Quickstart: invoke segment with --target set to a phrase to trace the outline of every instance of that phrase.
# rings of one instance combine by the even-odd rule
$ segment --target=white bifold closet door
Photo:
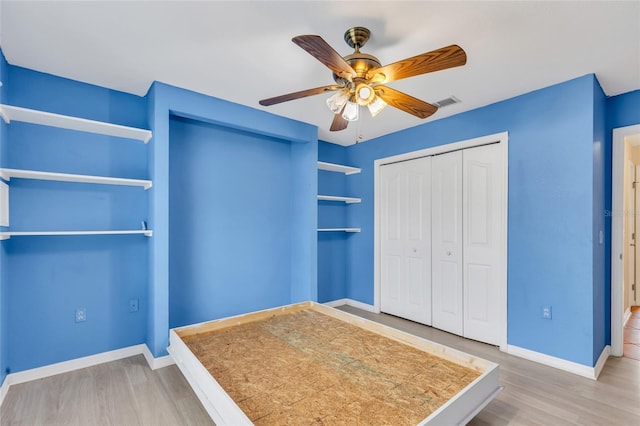
[[[432,164],[432,280],[432,318],[434,327],[463,336],[463,229],[462,205],[463,187],[462,151],[455,151],[433,157]]]
[[[463,174],[464,178],[462,204],[463,222],[463,272],[464,316],[463,333],[465,337],[496,345],[500,345],[501,315],[500,303],[501,298],[501,252],[500,229],[503,222],[501,205],[503,193],[502,184],[503,171],[499,145],[495,144],[463,150]]]
[[[435,156],[432,163],[432,265],[433,269],[432,292],[432,315],[434,327],[469,338],[498,345],[500,341],[500,240],[502,183],[502,174],[499,145],[495,144],[457,151]]]
[[[431,184],[431,156],[408,161],[385,165],[380,168],[381,246],[381,311],[408,319],[424,324],[431,325]]]

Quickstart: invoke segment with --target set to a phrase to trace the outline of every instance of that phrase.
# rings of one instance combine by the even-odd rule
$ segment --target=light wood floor
[[[640,307],[631,307],[631,315],[624,328],[624,351],[623,353],[625,357],[634,359],[640,361]]]
[[[41,425],[76,425],[81,426],[104,425],[213,425],[211,420],[187,382],[175,365],[152,371],[142,355],[132,357],[30,382],[11,386],[0,409],[0,426],[19,425],[24,426]]]
[[[506,354],[493,346],[466,339],[435,329],[385,314],[374,314],[344,305],[340,309],[446,345],[500,364],[500,380],[505,389],[469,424],[474,426],[487,425],[579,425],[640,426],[640,362],[633,359],[610,357],[597,382],[592,380]]]
[[[213,424],[177,368],[173,366],[151,371],[141,355],[126,359],[11,387],[0,410],[0,425],[196,425]],[[597,382],[502,353],[495,347],[469,340],[385,314],[373,314],[346,306],[341,309],[403,330],[484,358],[500,364],[501,382],[506,388],[472,421],[471,425],[640,425],[640,361],[627,358],[610,358]]]

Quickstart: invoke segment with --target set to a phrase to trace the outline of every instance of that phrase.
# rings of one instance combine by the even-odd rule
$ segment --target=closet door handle
[[[447,256],[451,256],[452,255],[451,251],[447,251],[446,254]]]

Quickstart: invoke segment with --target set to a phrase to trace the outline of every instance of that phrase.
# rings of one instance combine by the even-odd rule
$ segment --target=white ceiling
[[[0,0],[0,44],[10,64],[144,96],[154,79],[319,126],[319,139],[345,145],[365,140],[482,106],[590,73],[595,73],[608,96],[640,89],[640,1],[615,2],[513,1],[488,2],[380,1],[355,2],[339,1],[255,2],[183,1],[40,2]],[[290,41],[294,35],[318,34],[344,56],[353,52],[343,41],[344,31],[353,26],[367,26],[373,35],[362,51],[379,57],[382,65],[455,43],[466,51],[468,60],[465,66],[394,82],[389,85],[430,103],[455,95],[463,103],[444,108],[424,121],[389,106],[373,120],[364,110],[360,120],[341,132],[328,132],[333,115],[325,105],[325,94],[267,107],[258,105],[260,99],[333,83],[330,70]]]

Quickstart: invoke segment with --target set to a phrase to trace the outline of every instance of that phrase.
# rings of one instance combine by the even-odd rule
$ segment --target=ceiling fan
[[[355,49],[354,53],[343,57],[318,35],[302,35],[294,37],[292,41],[317,59],[332,71],[335,84],[305,90],[265,99],[259,101],[260,105],[267,106],[328,92],[337,92],[327,99],[327,105],[335,115],[330,130],[335,131],[345,130],[349,122],[359,120],[359,106],[367,106],[372,116],[377,115],[387,104],[420,118],[425,118],[435,113],[438,107],[418,99],[385,85],[387,83],[405,78],[464,65],[466,61],[466,54],[462,48],[457,45],[452,45],[411,57],[382,67],[377,57],[360,52],[360,48],[366,43],[370,36],[370,31],[363,27],[352,27],[345,32],[344,39],[349,46]]]

